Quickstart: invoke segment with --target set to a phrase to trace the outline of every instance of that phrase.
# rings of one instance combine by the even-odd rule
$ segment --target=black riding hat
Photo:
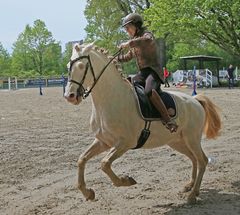
[[[137,13],[131,13],[127,15],[123,20],[122,27],[125,27],[126,25],[131,23],[136,25],[136,24],[141,27],[143,23],[143,18]]]

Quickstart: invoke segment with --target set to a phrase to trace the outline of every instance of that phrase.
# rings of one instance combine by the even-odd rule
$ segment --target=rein
[[[88,63],[86,65],[86,66],[82,80],[79,82],[76,81],[72,79],[69,80],[69,82],[74,83],[80,86],[79,87],[77,90],[78,95],[83,97],[84,100],[90,94],[92,90],[95,86],[102,75],[111,62],[119,55],[122,49],[119,49],[113,56],[108,63],[104,66],[100,72],[99,76],[96,78],[93,67],[91,61],[90,57],[89,55],[85,56],[81,56],[71,61],[70,59],[70,70],[69,68],[70,74],[72,69],[73,64],[82,59],[86,58],[88,61]],[[83,84],[85,80],[87,72],[89,68],[89,65],[94,80],[93,84],[89,90],[85,89],[83,86]]]

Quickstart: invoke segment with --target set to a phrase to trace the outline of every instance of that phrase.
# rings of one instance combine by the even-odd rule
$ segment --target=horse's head
[[[108,56],[108,51],[93,46],[93,43],[87,45],[83,45],[75,44],[72,51],[72,55],[69,63],[68,64],[69,73],[68,82],[66,87],[65,98],[71,103],[77,105],[82,101],[82,98],[86,98],[92,91],[96,85],[98,81],[105,71],[108,72],[108,75],[105,75],[105,83],[108,83],[110,79],[112,84],[114,79],[119,80],[119,78],[122,78],[117,71],[120,71],[114,59],[118,56],[121,51],[122,50],[118,50],[113,56]],[[115,70],[117,72],[112,72]],[[98,86],[103,86],[99,84]]]
[[[92,70],[92,67],[91,62],[89,57],[89,53],[93,46],[93,42],[92,44],[84,45],[75,44],[73,47],[72,54],[70,61],[67,66],[68,66],[69,72],[68,82],[66,88],[66,90],[64,96],[67,100],[69,102],[75,105],[79,104],[82,100],[82,99],[85,95],[87,87],[88,87],[89,79],[88,75],[93,73],[89,73],[88,70]]]

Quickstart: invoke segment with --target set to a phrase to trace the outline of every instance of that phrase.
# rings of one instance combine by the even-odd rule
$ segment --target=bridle
[[[69,81],[69,82],[77,84],[79,86],[77,90],[77,96],[82,96],[83,100],[84,99],[89,95],[104,72],[109,65],[120,53],[122,49],[119,49],[112,57],[108,63],[103,67],[98,77],[95,76],[95,73],[91,62],[90,55],[87,55],[81,56],[73,60],[70,60],[69,76],[70,78],[70,73],[71,75],[73,65],[80,60],[85,59],[87,59],[88,62],[87,62],[82,80],[79,82],[76,81],[72,79],[67,80]],[[90,89],[88,90],[84,88],[83,84],[85,80],[89,67],[93,77],[94,81]]]

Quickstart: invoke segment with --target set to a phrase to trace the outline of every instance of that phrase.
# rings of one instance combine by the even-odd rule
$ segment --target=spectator
[[[234,77],[233,73],[235,69],[233,66],[233,65],[230,64],[227,70],[228,74],[229,85],[228,85],[230,90],[231,89],[234,87]]]
[[[170,75],[170,74],[167,69],[167,68],[164,67],[163,69],[164,71],[164,81],[165,87],[170,87],[168,80],[168,79]]]

